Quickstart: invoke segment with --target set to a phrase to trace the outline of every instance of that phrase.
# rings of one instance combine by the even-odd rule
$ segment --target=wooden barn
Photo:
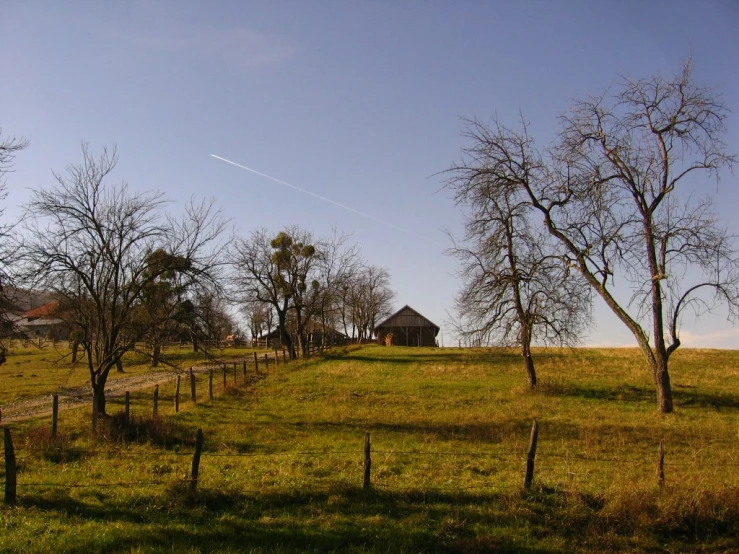
[[[438,346],[436,339],[440,329],[438,326],[407,305],[373,328],[379,344],[386,345],[413,346]]]

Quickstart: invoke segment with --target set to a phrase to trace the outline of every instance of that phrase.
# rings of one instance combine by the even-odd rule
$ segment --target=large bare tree
[[[125,352],[133,349],[146,332],[139,316],[148,289],[168,273],[176,272],[181,287],[188,288],[204,282],[217,287],[219,242],[225,223],[210,202],[190,202],[182,218],[169,217],[164,211],[165,201],[160,193],[134,193],[126,184],[110,184],[108,180],[118,161],[117,151],[104,149],[96,158],[84,144],[81,163],[68,165],[66,174],[54,173],[56,184],[49,188],[35,190],[27,207],[26,232],[23,257],[28,282],[55,293],[60,300],[60,311],[81,333],[81,343],[86,355],[94,401],[99,413],[105,413],[105,387],[110,370],[118,363]],[[155,326],[160,322],[150,318],[148,323]],[[167,254],[152,256],[156,251]]]
[[[488,158],[508,169],[505,186],[518,188],[542,217],[544,227],[565,251],[570,266],[577,270],[635,337],[653,377],[660,411],[666,414],[674,410],[668,363],[671,355],[680,345],[680,324],[687,309],[699,315],[725,302],[733,319],[739,307],[739,266],[733,238],[717,220],[705,177],[717,178],[722,170],[736,163],[723,141],[727,109],[714,91],[695,84],[689,62],[676,76],[624,81],[604,95],[577,101],[561,119],[561,132],[552,147],[544,151],[536,148],[525,124],[517,132],[498,124],[473,126],[473,140],[488,152]]]
[[[591,320],[591,300],[587,285],[576,272],[571,272],[545,231],[532,220],[533,208],[525,195],[516,186],[510,186],[508,165],[489,158],[487,149],[477,141],[465,152],[462,161],[449,169],[452,175],[446,184],[455,192],[457,202],[465,211],[465,235],[461,244],[455,242],[449,253],[459,259],[462,265],[460,272],[463,284],[456,300],[458,334],[477,342],[520,346],[530,389],[537,387],[537,377],[531,348],[533,343],[568,345],[577,343]],[[467,122],[474,138],[478,122]]]
[[[3,335],[14,332],[13,323],[8,317],[7,311],[13,301],[11,291],[13,280],[10,269],[17,263],[17,246],[13,231],[14,225],[3,222],[0,226],[0,331]],[[13,171],[16,154],[28,146],[28,141],[22,137],[11,136],[2,138],[2,132],[0,128],[0,217],[4,216],[7,191],[6,174]],[[0,365],[5,362],[6,346],[0,342]]]
[[[333,235],[326,239],[319,241],[318,249],[320,253],[318,263],[319,295],[316,312],[316,317],[321,330],[321,346],[326,346],[332,335],[337,331],[342,313],[347,313],[343,308],[342,303],[346,296],[343,292],[348,289],[355,278],[361,261],[357,246],[348,244],[349,236],[334,231]]]
[[[390,275],[386,268],[365,263],[355,272],[354,277],[349,286],[349,298],[351,318],[352,323],[357,332],[357,340],[361,343],[371,339],[375,326],[385,318],[392,314],[392,304],[396,293],[390,288]]]

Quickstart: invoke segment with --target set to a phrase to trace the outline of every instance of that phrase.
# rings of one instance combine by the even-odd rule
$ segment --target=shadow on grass
[[[656,390],[651,387],[637,387],[629,385],[622,385],[610,387],[589,387],[562,381],[549,381],[543,380],[536,391],[546,395],[577,397],[590,400],[656,404]],[[739,395],[711,392],[701,392],[694,390],[683,390],[678,387],[673,387],[672,393],[675,404],[679,407],[717,408],[735,409],[739,407]]]
[[[607,387],[584,386],[566,381],[558,380],[542,380],[537,388],[537,392],[546,395],[554,396],[577,397],[588,400],[603,401],[612,401],[642,403],[655,402],[655,393],[652,388],[644,387],[637,387],[629,385],[622,385]]]
[[[490,536],[475,530],[480,526],[509,527],[515,532],[517,526],[526,525],[519,533],[531,532],[531,522],[544,523],[543,517],[530,509],[530,521],[518,521],[516,515],[501,509],[482,511],[479,506],[501,506],[505,504],[498,494],[484,493],[364,490],[353,486],[338,485],[327,491],[282,491],[248,494],[235,491],[202,490],[191,491],[185,486],[173,486],[157,501],[144,497],[122,504],[111,497],[88,503],[62,493],[46,496],[25,497],[22,507],[73,515],[94,524],[105,521],[115,527],[90,538],[80,535],[65,537],[64,550],[70,552],[128,552],[135,548],[150,551],[302,552],[509,552],[537,553],[559,552],[553,549],[529,547],[521,543],[529,542],[525,535]],[[322,524],[314,523],[318,513]]]
[[[63,516],[82,520],[90,533],[60,532],[46,536],[45,549],[63,548],[66,552],[195,551],[245,552],[500,552],[545,553],[577,551],[651,551],[670,542],[670,551],[711,549],[712,540],[725,547],[739,532],[739,504],[733,490],[714,491],[698,499],[682,488],[642,491],[619,498],[536,485],[530,491],[505,493],[488,492],[363,489],[341,482],[324,491],[271,490],[251,493],[231,490],[190,490],[184,486],[172,486],[161,495],[141,496],[118,501],[113,493],[88,502],[63,493],[25,497],[19,507],[43,511],[46,517]],[[104,532],[91,532],[96,524],[106,526]],[[666,494],[671,502],[661,501]]]
[[[103,427],[99,432],[100,437],[115,442],[138,443],[136,444],[146,443],[170,450],[176,450],[182,447],[192,448],[195,443],[195,436],[189,428],[176,418],[153,416],[146,417],[138,416],[131,416],[127,425],[124,412],[119,412],[109,417],[105,418]]]
[[[704,392],[681,390],[677,390],[673,389],[673,395],[675,402],[678,406],[687,406],[703,408],[731,409],[735,409],[739,408],[739,395],[710,392]]]
[[[361,350],[354,350],[326,353],[325,358],[331,360],[341,359],[358,362],[377,363],[393,365],[426,364],[493,364],[518,365],[522,364],[520,353],[510,349],[501,348],[481,349],[424,349],[420,350],[408,347],[392,347],[379,355],[373,349]],[[566,355],[558,352],[543,352],[535,354],[537,361],[563,358]]]

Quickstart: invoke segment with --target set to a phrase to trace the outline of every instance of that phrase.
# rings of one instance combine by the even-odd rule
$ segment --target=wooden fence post
[[[227,370],[225,365],[224,363],[222,367],[223,371],[223,386],[224,390],[226,389],[227,385]]]
[[[233,380],[235,386],[237,383],[237,378],[238,374],[236,362],[234,362],[233,367]]]
[[[177,375],[176,379],[175,400],[175,413],[179,413],[180,393],[181,379],[181,375]]]
[[[286,352],[284,348],[282,348],[282,354],[283,364],[286,363]]]
[[[59,398],[57,394],[54,394],[52,398],[52,426],[51,433],[52,439],[56,438],[57,434],[58,416]]]
[[[664,444],[664,440],[661,440],[660,443],[658,453],[657,476],[658,480],[658,484],[661,488],[664,484],[665,479],[664,470],[664,459],[665,453]]]
[[[213,380],[214,372],[212,368],[210,368],[209,371],[209,400],[212,402],[214,398],[213,389]]]
[[[364,465],[363,488],[366,490],[370,488],[371,462],[371,452],[370,433],[366,432],[364,440]]]
[[[524,488],[529,489],[533,483],[535,459],[538,440],[538,422],[534,420],[531,431],[530,442],[527,458],[527,462],[526,473],[524,483]]]
[[[130,393],[129,391],[125,391],[125,424],[126,428],[128,428],[130,424]]]
[[[265,368],[265,372],[269,372],[269,359],[267,353],[265,353],[264,356]]]
[[[258,376],[259,372],[258,363],[258,357],[256,351],[253,354],[255,366],[255,372]]]
[[[195,377],[192,366],[190,369],[190,378],[191,396],[192,402],[195,403],[197,402],[196,393],[196,386]]]
[[[16,503],[16,496],[17,482],[16,477],[17,469],[11,433],[8,427],[3,427],[4,437],[5,476],[5,489],[4,500],[6,504],[13,505]]]
[[[200,459],[202,450],[203,442],[203,433],[201,428],[198,428],[196,438],[195,452],[194,453],[192,464],[190,487],[193,491],[197,488],[197,484],[198,480],[199,472]]]
[[[158,414],[158,410],[159,390],[159,385],[155,385],[154,389],[153,404],[153,415],[155,418]]]

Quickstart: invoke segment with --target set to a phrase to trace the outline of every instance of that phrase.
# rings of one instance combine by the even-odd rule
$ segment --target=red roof
[[[40,318],[47,317],[55,315],[59,307],[58,302],[49,302],[38,307],[27,311],[22,314],[26,319]]]

